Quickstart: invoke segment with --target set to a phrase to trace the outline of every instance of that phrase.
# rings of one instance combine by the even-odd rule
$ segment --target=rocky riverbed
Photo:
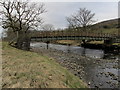
[[[102,88],[118,88],[118,60],[113,60],[99,59],[95,59],[83,56],[78,55],[73,53],[66,53],[62,51],[60,51],[53,49],[46,49],[41,47],[41,48],[36,47],[32,46],[31,52],[32,51],[42,54],[40,55],[48,56],[55,59],[56,61],[57,62],[61,64],[61,65],[65,67],[71,72],[75,75],[77,76],[85,82],[91,87]]]

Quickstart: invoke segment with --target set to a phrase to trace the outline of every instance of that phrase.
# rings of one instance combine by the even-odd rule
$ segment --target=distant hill
[[[118,33],[118,19],[113,19],[105,21],[104,21],[94,24],[92,27],[93,32],[104,33]]]
[[[118,19],[110,19],[112,20],[108,20],[100,22],[99,22],[91,26],[88,26],[88,31],[87,29],[88,32],[97,33],[107,33],[114,34],[118,34]],[[65,29],[69,32],[72,31],[73,33],[73,30],[75,33],[75,31],[77,32],[79,31],[76,31],[76,30],[74,31],[75,30],[74,29]],[[82,28],[79,29],[82,30]],[[120,32],[120,31],[119,30],[119,32]]]
[[[118,19],[113,19],[111,20],[103,21],[96,24],[94,25],[96,25],[100,28],[118,28]]]

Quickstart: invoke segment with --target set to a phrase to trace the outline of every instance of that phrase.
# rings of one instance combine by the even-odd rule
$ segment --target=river
[[[72,53],[82,56],[80,55],[85,56],[90,58],[99,59],[104,59],[104,61],[98,65],[94,64],[96,65],[89,65],[85,66],[85,72],[87,72],[86,77],[87,82],[90,86],[91,87],[107,88],[117,88],[118,86],[118,60],[120,59],[119,55],[114,55],[111,53],[108,54],[106,53],[102,50],[91,49],[75,46],[60,45],[54,44],[49,44],[49,49],[54,49],[59,51],[63,51],[65,53]],[[46,49],[47,44],[45,43],[31,43],[31,47],[42,48],[42,49]],[[76,59],[77,63],[81,62],[80,61]]]
[[[94,58],[109,59],[116,59],[116,60],[120,59],[118,55],[113,55],[115,54],[109,53],[109,54],[104,52],[103,50],[92,49],[84,48],[85,47],[71,46],[64,45],[54,44],[49,44],[49,48],[59,50],[64,52],[71,53],[71,52],[74,53],[81,55],[85,55],[85,56]],[[35,47],[37,47],[41,48],[41,47],[46,49],[47,45],[46,43],[31,43],[31,46],[35,45]]]

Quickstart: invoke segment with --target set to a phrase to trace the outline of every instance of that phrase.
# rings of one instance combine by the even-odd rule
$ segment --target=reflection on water
[[[55,44],[49,44],[49,48],[50,48],[63,51],[64,52],[75,53],[80,55],[84,55],[88,57],[99,58],[103,58],[104,56],[104,51],[102,50],[89,49],[81,47],[75,46],[59,45]],[[38,47],[41,48],[39,47],[46,48],[46,45],[48,44],[44,43],[31,43],[31,47],[32,46]]]

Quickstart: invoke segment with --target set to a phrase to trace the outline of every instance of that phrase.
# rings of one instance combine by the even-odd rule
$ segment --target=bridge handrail
[[[110,37],[110,38],[114,37],[118,37],[118,35],[116,34],[102,33],[97,33],[83,32],[72,32],[58,31],[42,31],[38,33],[33,33],[32,37],[50,37],[63,36],[61,37],[66,36],[86,36],[90,37],[88,36],[93,37]]]

